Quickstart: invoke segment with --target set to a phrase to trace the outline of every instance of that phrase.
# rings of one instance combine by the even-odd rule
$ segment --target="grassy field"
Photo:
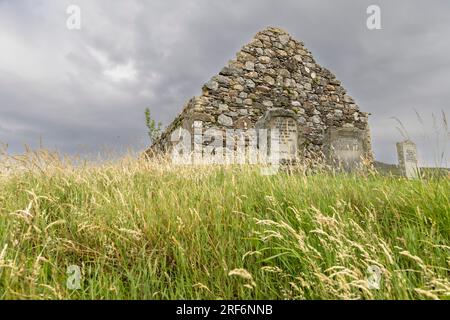
[[[161,163],[126,160],[109,163],[72,166],[48,155],[16,159],[5,164],[0,177],[0,298],[5,299],[450,299],[450,180],[444,177],[410,181],[397,177],[388,177],[370,171],[363,175],[282,173],[272,176],[262,176],[257,168],[243,167],[175,167]],[[67,281],[73,274],[67,272],[70,265],[77,265],[83,273],[79,290],[67,288]],[[375,277],[367,270],[376,266],[381,270],[379,290],[369,286],[368,278]]]

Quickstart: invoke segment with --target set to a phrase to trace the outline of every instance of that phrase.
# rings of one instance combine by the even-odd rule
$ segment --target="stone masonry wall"
[[[354,127],[367,131],[367,142],[370,146],[370,137],[368,123],[368,113],[361,112],[353,99],[347,94],[340,81],[329,71],[316,63],[311,53],[302,42],[297,41],[281,29],[270,27],[258,33],[250,43],[244,46],[234,59],[215,76],[203,86],[202,95],[191,99],[184,107],[181,113],[166,130],[158,141],[148,150],[159,151],[167,151],[170,147],[170,135],[177,128],[181,127],[192,130],[193,121],[203,121],[203,128],[216,127],[220,129],[253,127],[258,120],[262,118],[267,110],[274,108],[281,108],[292,110],[297,116],[297,121],[306,139],[305,148],[311,151],[322,151],[326,129],[330,127]]]

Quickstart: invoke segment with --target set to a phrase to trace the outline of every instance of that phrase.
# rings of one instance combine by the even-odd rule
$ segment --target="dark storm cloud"
[[[155,118],[168,125],[188,99],[199,94],[202,84],[219,71],[255,33],[269,25],[281,27],[306,44],[320,64],[334,72],[363,110],[373,113],[370,120],[376,157],[381,161],[395,162],[395,142],[402,139],[396,128],[397,124],[391,117],[398,117],[419,146],[422,161],[434,165],[436,153],[450,138],[442,133],[438,149],[431,114],[439,115],[442,110],[449,111],[450,91],[450,44],[448,40],[450,3],[446,1],[323,1],[264,1],[258,0],[234,1],[86,1],[33,1],[0,1],[0,141],[9,142],[11,152],[20,152],[24,143],[36,145],[41,137],[46,146],[73,153],[104,147],[123,150],[129,146],[138,150],[145,147],[146,141],[143,113],[144,107],[151,107]],[[82,31],[68,31],[65,26],[67,17],[66,9],[69,4],[78,4],[82,11]],[[382,10],[382,30],[370,31],[366,28],[366,8],[371,4],[379,4]],[[414,108],[424,117],[424,126],[419,123]]]

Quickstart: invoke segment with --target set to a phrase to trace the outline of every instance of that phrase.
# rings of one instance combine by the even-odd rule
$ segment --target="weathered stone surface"
[[[252,89],[256,87],[254,86],[256,86],[254,81],[250,80],[246,80],[245,84],[246,84],[247,87]]]
[[[243,109],[239,109],[238,112],[240,115],[248,115],[248,113],[249,113],[247,108]]]
[[[363,142],[363,152],[371,157],[370,133],[368,122],[369,114],[360,111],[354,100],[347,94],[340,81],[328,70],[318,65],[304,44],[291,38],[286,32],[278,28],[270,27],[258,33],[252,41],[243,47],[241,51],[220,72],[204,85],[202,96],[191,99],[186,105],[181,113],[162,135],[161,139],[154,144],[153,149],[164,150],[170,149],[170,134],[180,126],[188,127],[194,112],[197,117],[207,120],[203,127],[205,129],[215,126],[219,128],[234,128],[242,125],[239,119],[246,116],[246,127],[253,128],[271,109],[286,110],[298,126],[297,132],[305,137],[305,148],[311,151],[327,151],[330,145],[329,134],[330,130],[360,130]]]
[[[248,60],[245,64],[244,68],[246,69],[244,70],[253,71],[254,71],[255,67],[255,64],[253,62],[249,61]]]
[[[413,179],[418,178],[420,173],[419,168],[417,157],[417,149],[415,143],[409,140],[397,143],[398,164],[402,174],[409,179]]]
[[[249,129],[253,126],[252,119],[249,117],[242,117],[244,118],[240,118],[235,122],[234,127],[237,129],[245,129],[245,130]]]
[[[218,82],[218,84],[224,85],[228,86],[230,82],[230,78],[222,75],[218,75],[214,77],[214,80]]]
[[[258,78],[259,74],[257,72],[253,71],[246,73],[245,76],[247,78],[254,79]]]
[[[278,74],[282,76],[283,77],[289,77],[291,76],[290,72],[286,69],[279,69]]]
[[[205,87],[211,90],[216,91],[219,87],[219,83],[215,81],[212,80],[208,82],[205,85]]]
[[[239,94],[239,98],[244,99],[246,99],[248,96],[249,95],[245,92],[240,92]]]
[[[206,113],[193,113],[190,117],[192,121],[210,122],[215,122],[215,118],[211,115]]]
[[[263,56],[259,57],[259,60],[261,63],[268,64],[271,62],[271,58],[267,56]]]
[[[221,113],[225,112],[229,110],[229,108],[227,104],[221,103],[218,108],[219,108],[219,112]]]
[[[349,97],[351,96],[345,95],[344,96],[344,102],[349,103],[354,103],[354,102],[353,98]]]
[[[236,68],[230,66],[226,66],[228,67],[225,67],[221,70],[220,75],[229,76],[238,76],[236,75],[240,74],[240,70]]]
[[[314,124],[319,124],[321,122],[321,118],[317,115],[316,115],[311,118],[311,119]]]
[[[265,76],[264,78],[264,82],[265,82],[270,85],[274,85],[275,84],[275,80],[270,76]]]
[[[225,126],[229,127],[233,125],[233,121],[232,118],[223,114],[218,116],[218,123]]]
[[[334,110],[334,113],[335,117],[340,118],[343,116],[343,111],[338,109]]]
[[[285,34],[281,35],[279,37],[280,42],[282,45],[286,45],[290,40],[290,36]]]
[[[273,102],[269,100],[265,100],[264,102],[263,100],[263,105],[268,108],[274,107],[273,106]]]
[[[252,99],[246,99],[242,102],[246,105],[249,106],[251,106],[253,103]]]
[[[324,151],[330,164],[337,168],[343,169],[347,171],[351,171],[362,167],[363,162],[367,159],[371,157],[371,153],[370,146],[367,142],[369,133],[367,131],[345,126],[344,128],[338,128],[332,127],[327,129],[326,137],[325,138]]]

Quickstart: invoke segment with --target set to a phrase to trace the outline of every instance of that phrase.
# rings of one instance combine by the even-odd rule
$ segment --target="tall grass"
[[[448,299],[450,295],[450,184],[447,178],[409,181],[398,177],[384,177],[372,172],[361,175],[354,175],[320,172],[313,175],[280,173],[273,176],[262,176],[255,167],[176,167],[160,161],[145,161],[130,159],[96,165],[78,161],[76,165],[53,154],[30,153],[22,158],[4,159],[0,179],[0,298],[5,299]],[[78,265],[82,271],[81,290],[70,290],[66,285],[69,265]],[[378,266],[382,271],[379,290],[369,288],[367,279],[369,266]]]

